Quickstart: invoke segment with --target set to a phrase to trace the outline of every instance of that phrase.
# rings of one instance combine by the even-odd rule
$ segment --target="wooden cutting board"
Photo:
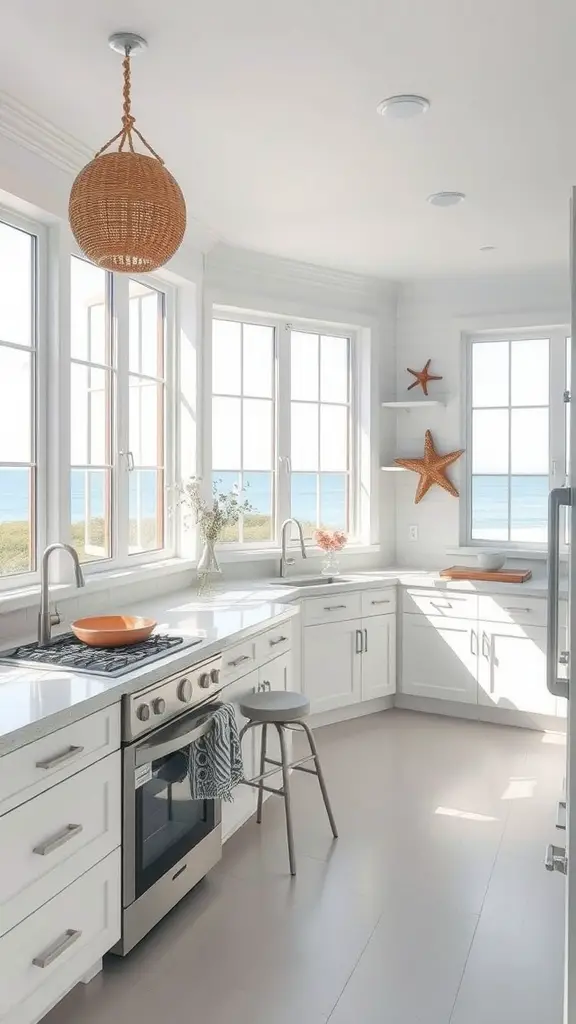
[[[440,571],[440,576],[445,579],[456,580],[472,580],[505,583],[523,583],[530,579],[532,575],[531,570],[501,570],[493,571],[483,570],[479,568],[460,566],[453,566]]]

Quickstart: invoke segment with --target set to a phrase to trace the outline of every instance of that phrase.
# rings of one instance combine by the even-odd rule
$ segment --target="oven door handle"
[[[210,732],[213,727],[214,708],[211,713],[200,720],[196,719],[196,725],[192,727],[188,726],[184,727],[184,722],[179,722],[173,726],[162,730],[156,738],[147,740],[135,745],[134,758],[135,767],[139,767],[157,759],[167,756],[193,743]]]

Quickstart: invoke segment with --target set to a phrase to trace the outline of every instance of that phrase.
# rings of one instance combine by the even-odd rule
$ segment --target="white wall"
[[[402,285],[399,294],[397,332],[397,397],[405,397],[408,384],[413,380],[406,372],[406,366],[421,370],[428,358],[432,358],[431,371],[442,375],[444,379],[429,386],[430,397],[446,397],[447,406],[408,413],[383,411],[383,445],[386,456],[422,456],[425,429],[430,429],[438,448],[444,453],[464,446],[463,332],[486,329],[533,327],[545,324],[570,323],[568,266],[555,270],[516,275],[504,274],[474,278],[442,279]],[[401,565],[442,568],[456,560],[447,554],[447,549],[457,546],[460,539],[459,500],[434,487],[417,507],[413,501],[418,476],[408,473],[381,474],[390,478],[387,484],[388,495],[395,493],[397,562]],[[461,491],[464,462],[460,459],[448,472]],[[418,526],[418,541],[409,541],[409,525]],[[392,399],[396,396],[389,392],[385,397]]]

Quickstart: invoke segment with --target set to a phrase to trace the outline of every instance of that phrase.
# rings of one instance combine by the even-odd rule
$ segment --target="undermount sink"
[[[341,577],[327,576],[317,576],[319,577],[289,578],[279,579],[270,584],[273,586],[286,586],[295,588],[316,586],[335,583],[341,581]]]

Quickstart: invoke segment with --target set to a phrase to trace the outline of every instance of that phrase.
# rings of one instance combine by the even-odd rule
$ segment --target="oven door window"
[[[167,872],[213,830],[219,819],[219,806],[217,801],[192,800],[189,781],[187,749],[182,749],[153,761],[148,765],[136,769],[135,788],[136,834],[136,898],[144,892]]]

